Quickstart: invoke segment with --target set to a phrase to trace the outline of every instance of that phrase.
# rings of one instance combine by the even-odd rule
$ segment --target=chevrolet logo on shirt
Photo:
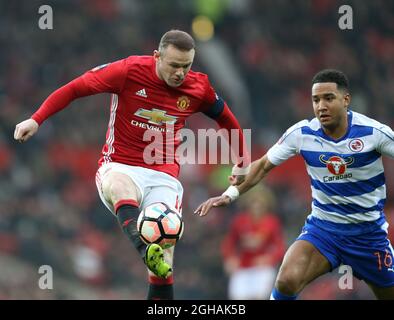
[[[154,124],[157,125],[161,125],[165,124],[172,125],[176,123],[177,119],[177,117],[169,115],[166,114],[166,111],[161,111],[163,110],[153,108],[152,110],[148,110],[141,108],[134,113],[135,115],[145,119],[148,119],[148,123]]]

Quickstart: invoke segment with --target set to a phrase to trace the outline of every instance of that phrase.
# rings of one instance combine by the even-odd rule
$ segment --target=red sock
[[[173,275],[172,275],[165,279],[150,275],[149,278],[149,288],[147,300],[173,300],[174,298],[173,285],[174,280],[173,279]]]

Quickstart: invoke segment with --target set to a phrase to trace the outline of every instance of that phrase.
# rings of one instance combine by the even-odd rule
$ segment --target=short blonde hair
[[[169,45],[172,45],[178,49],[184,51],[189,51],[195,48],[195,42],[191,35],[186,32],[179,30],[170,30],[163,35],[160,41],[158,51],[162,53]]]

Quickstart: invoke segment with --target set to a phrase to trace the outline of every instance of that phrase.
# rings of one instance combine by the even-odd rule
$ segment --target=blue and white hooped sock
[[[291,296],[280,293],[275,287],[272,291],[270,298],[270,300],[295,300],[297,299],[297,295],[293,295]]]

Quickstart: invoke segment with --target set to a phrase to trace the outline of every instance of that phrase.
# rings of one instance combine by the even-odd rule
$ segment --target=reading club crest
[[[353,139],[349,142],[348,146],[351,151],[355,152],[359,152],[363,150],[364,146],[364,144],[362,140],[360,139]]]

